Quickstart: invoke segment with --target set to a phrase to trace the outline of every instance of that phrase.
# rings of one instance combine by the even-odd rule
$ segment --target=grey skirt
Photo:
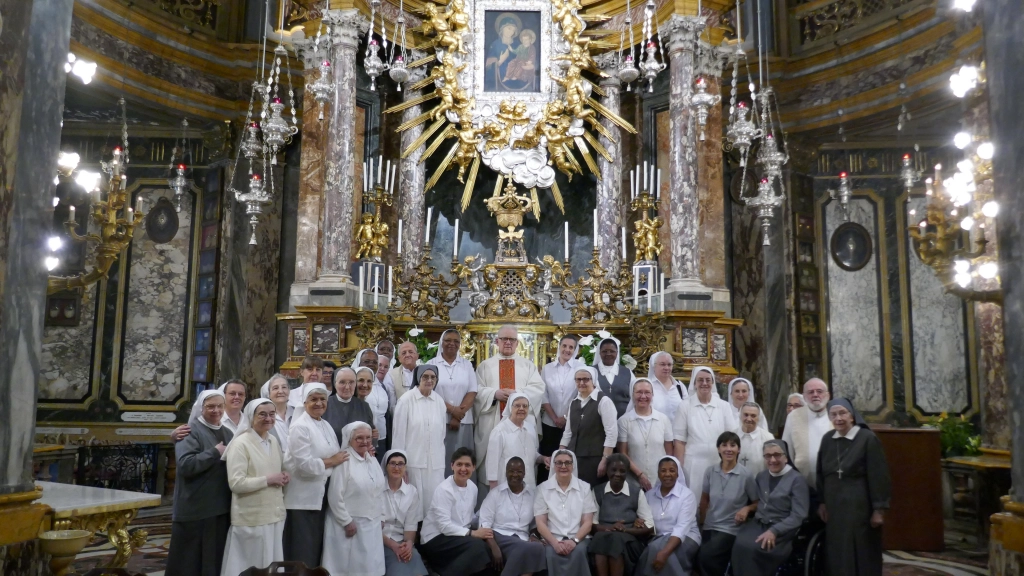
[[[426,576],[428,572],[424,564],[418,551],[414,547],[412,550],[412,559],[408,562],[401,562],[396,554],[388,547],[384,545],[384,552],[386,571],[385,576]]]
[[[745,523],[741,528],[734,542],[731,556],[732,574],[739,576],[773,576],[777,570],[788,558],[792,550],[793,538],[777,538],[775,545],[771,550],[764,550],[755,540],[770,527],[762,524],[755,519]]]
[[[570,555],[566,556],[559,555],[551,546],[545,545],[546,564],[549,575],[566,576],[591,576],[587,555],[588,540],[583,540],[576,547]]]
[[[518,576],[524,574],[541,572],[546,568],[545,547],[542,542],[532,542],[523,540],[517,536],[506,536],[494,531],[494,539],[502,553],[503,565],[502,576]]]
[[[636,576],[690,576],[695,564],[695,559],[699,549],[699,545],[689,537],[684,538],[669,557],[661,571],[656,573],[653,568],[653,563],[658,553],[665,548],[671,536],[669,533],[655,538],[650,542],[637,563]]]
[[[602,555],[614,558],[621,558],[624,562],[626,574],[632,574],[637,561],[644,550],[644,545],[639,539],[630,534],[622,532],[597,532],[591,537],[590,551],[591,555]]]

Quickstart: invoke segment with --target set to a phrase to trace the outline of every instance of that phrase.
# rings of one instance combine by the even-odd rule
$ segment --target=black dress
[[[826,540],[829,576],[876,576],[882,574],[882,528],[871,528],[870,518],[874,510],[889,509],[891,487],[889,471],[881,443],[875,434],[865,427],[859,427],[853,437],[834,437],[837,433],[830,430],[822,439],[817,461],[817,487],[827,511]]]

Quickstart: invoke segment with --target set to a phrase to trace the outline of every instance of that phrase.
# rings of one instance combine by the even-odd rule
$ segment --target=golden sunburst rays
[[[401,158],[405,159],[424,144],[444,123],[446,119],[442,118],[436,121],[419,135],[401,154]]]
[[[590,170],[597,178],[600,182],[602,176],[598,166],[591,154],[582,136],[575,136],[574,140],[578,149],[583,157],[585,162]]]
[[[385,113],[394,113],[403,111],[407,109],[421,104],[430,100],[441,96],[439,89],[434,91],[425,93],[422,95],[405,101],[385,110]]]
[[[562,214],[565,215],[565,210],[563,198],[559,188],[557,182],[552,182],[551,188],[552,196],[554,200],[556,205],[559,209]]]
[[[584,131],[583,137],[595,150],[599,154],[609,162],[613,162],[613,158],[606,148],[588,131]]]
[[[457,135],[457,130],[455,126],[450,123],[445,130],[434,140],[421,156],[419,163],[425,162],[439,147],[444,140]],[[445,119],[441,119],[437,122],[443,122]]]
[[[469,205],[475,185],[481,160],[480,156],[478,153],[474,158],[470,170],[469,175],[466,181],[461,201],[461,211],[465,212]]]
[[[628,122],[591,97],[587,101],[591,108],[617,125],[631,134],[637,134],[637,130]]]
[[[540,205],[539,201],[536,186],[530,189],[532,204],[532,210],[533,214],[538,221],[540,220]]]
[[[448,168],[451,164],[460,145],[460,143],[456,142],[442,161],[424,187],[424,193],[430,190],[434,187],[441,176]]]

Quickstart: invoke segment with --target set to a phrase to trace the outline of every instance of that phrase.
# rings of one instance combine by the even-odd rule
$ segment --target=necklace
[[[523,495],[525,492],[525,488],[518,494],[517,494],[515,499],[512,498],[513,493],[510,487],[507,492],[509,501],[516,513],[517,519],[517,528],[522,525],[521,511],[523,504]]]
[[[644,443],[645,451],[649,450],[649,442],[650,430],[653,426],[653,418],[650,422],[645,433],[644,421],[638,413],[638,417],[635,422],[642,436]]]
[[[453,363],[449,368],[448,362],[442,357],[443,363],[442,361],[441,365],[449,376],[449,381],[454,382],[454,372],[457,366]]]
[[[845,456],[849,453],[849,449],[842,453],[840,453],[839,444],[836,445],[837,465],[837,472],[839,480],[842,480],[843,472],[842,463]]]
[[[569,497],[568,493],[563,494],[560,485],[555,491],[556,495],[557,495],[561,502],[561,509],[565,509],[567,501]],[[567,490],[570,488],[568,487],[565,489]],[[557,482],[556,485],[557,487]]]

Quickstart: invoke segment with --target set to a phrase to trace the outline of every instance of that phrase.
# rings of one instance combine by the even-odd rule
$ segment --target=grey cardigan
[[[807,518],[809,513],[809,490],[806,480],[796,469],[792,469],[781,477],[774,489],[770,489],[770,473],[767,469],[759,473],[755,479],[758,491],[759,501],[755,519],[772,530],[779,539],[795,536],[796,532]]]
[[[215,431],[194,419],[191,423],[191,431],[187,437],[175,444],[175,450],[177,469],[174,492],[173,521],[184,522],[200,520],[230,513],[231,493],[227,480],[227,467],[216,447],[222,441],[226,446],[232,438],[232,432],[225,427]]]

